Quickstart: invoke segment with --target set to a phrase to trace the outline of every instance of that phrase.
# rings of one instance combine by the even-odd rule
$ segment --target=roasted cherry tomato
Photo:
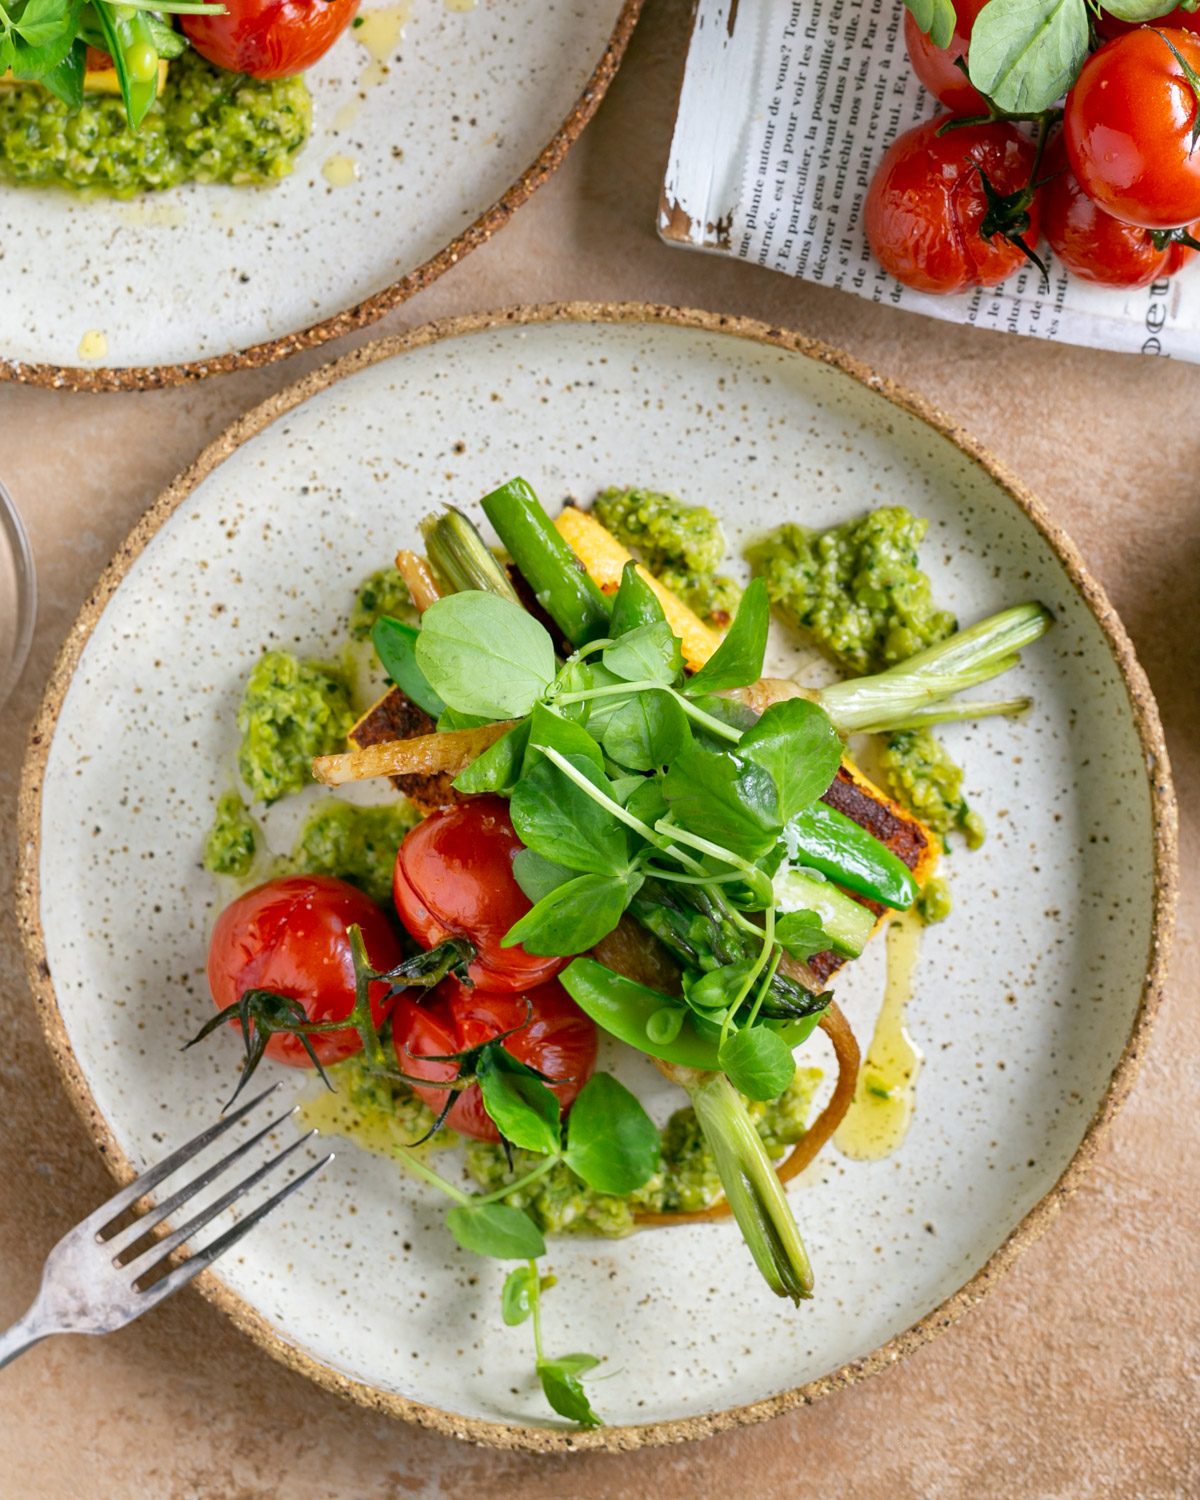
[[[512,863],[522,846],[512,826],[505,800],[485,795],[439,810],[415,826],[407,835],[397,855],[393,879],[393,894],[397,912],[408,931],[427,949],[450,937],[464,937],[476,946],[477,956],[467,971],[473,983],[483,989],[510,992],[543,982],[558,972],[568,959],[533,956],[519,946],[501,947],[503,936],[532,906],[513,878]]]
[[[866,231],[872,251],[885,269],[906,285],[928,293],[947,294],[996,285],[1023,263],[1022,251],[999,232],[985,239],[979,231],[988,205],[979,169],[983,170],[998,194],[1007,195],[1024,188],[1030,180],[1035,153],[1032,142],[1009,122],[961,126],[939,136],[938,129],[952,117],[944,114],[902,133],[886,152],[869,187],[865,208]],[[1039,238],[1037,200],[1029,208],[1030,224],[1022,236],[1031,250]]]
[[[987,0],[955,0],[956,24],[951,40],[945,48],[938,47],[918,26],[911,11],[905,13],[905,40],[911,64],[918,78],[939,102],[955,113],[969,116],[989,113],[988,100],[973,86],[957,62],[966,59],[971,32],[976,18]]]
[[[1047,241],[1068,269],[1079,278],[1104,286],[1133,288],[1146,285],[1169,273],[1172,245],[1156,246],[1150,230],[1116,219],[1087,196],[1070,170],[1061,147],[1047,154],[1048,179],[1041,191],[1042,223]]]
[[[225,14],[210,15],[197,14],[180,16],[182,28],[195,50],[216,66],[260,79],[274,79],[300,73],[318,61],[350,23],[359,9],[359,0],[224,0]]]
[[[1200,39],[1189,31],[1142,27],[1105,44],[1086,61],[1066,100],[1063,130],[1070,165],[1083,190],[1112,216],[1149,228],[1167,228],[1185,225],[1200,217],[1200,152],[1192,149],[1192,131],[1200,105],[1167,41],[1171,43],[1193,70],[1200,71]]]
[[[221,1009],[238,1001],[247,989],[265,989],[301,1001],[308,1020],[320,1022],[344,1018],[352,1010],[355,998],[355,981],[349,934],[351,925],[360,927],[369,960],[376,970],[388,970],[401,962],[404,953],[387,915],[356,887],[333,877],[304,875],[268,881],[238,898],[221,913],[213,930],[208,954],[208,979],[214,1002]],[[309,1036],[317,1059],[326,1066],[360,1051],[362,1041],[353,1027]],[[313,1066],[299,1037],[276,1033],[267,1042],[266,1056],[293,1066]],[[383,1021],[386,983],[372,985],[372,1012],[377,1025]]]
[[[421,1005],[401,996],[392,1012],[393,1034],[398,1068],[407,1075],[444,1082],[457,1076],[458,1064],[423,1061],[423,1055],[446,1055],[474,1047],[517,1027],[501,1044],[512,1056],[558,1082],[549,1084],[565,1112],[591,1074],[596,1061],[597,1038],[595,1025],[574,1003],[556,980],[515,995],[474,990],[450,978],[439,987],[430,1003]],[[479,1085],[473,1084],[458,1094],[446,1120],[450,1128],[477,1139],[496,1141],[500,1136],[483,1106]],[[444,1106],[447,1090],[415,1085],[413,1090],[437,1115]]]

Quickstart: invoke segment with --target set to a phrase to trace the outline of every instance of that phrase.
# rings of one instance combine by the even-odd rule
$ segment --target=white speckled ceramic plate
[[[382,69],[350,30],[306,76],[313,96],[313,131],[291,176],[269,189],[191,185],[126,203],[0,184],[4,229],[0,244],[0,377],[94,389],[160,385],[275,359],[370,322],[441,274],[498,228],[560,162],[602,98],[632,31],[642,0],[364,0],[364,14],[383,5],[404,29]]]
[[[430,1192],[386,1161],[347,1147],[311,1191],[244,1241],[206,1290],[259,1340],[318,1379],[387,1410],[486,1442],[542,1448],[666,1441],[761,1417],[892,1361],[975,1299],[1049,1218],[1124,1090],[1161,975],[1172,898],[1172,794],[1155,710],[1124,633],[1070,545],[1039,508],[945,420],[829,351],[754,325],[651,309],[558,308],[469,320],[356,352],[245,418],[157,503],[118,556],[72,635],[51,685],[26,774],[21,902],[35,985],[72,1090],[124,1174],[211,1119],[237,1068],[234,1035],[182,1055],[178,1045],[211,1013],[202,968],[216,896],[198,861],[212,802],[229,778],[239,684],[264,645],[333,652],[356,580],[414,535],[417,518],[443,499],[465,504],[518,471],[553,505],[614,482],[656,485],[717,508],[736,542],[787,516],[826,526],[887,500],[930,518],[925,554],[940,594],[966,621],[1028,596],[1046,601],[1058,622],[1019,670],[1036,706],[1023,722],[991,721],[949,734],[991,833],[981,853],[952,855],[955,914],[926,935],[909,1023],[926,1056],[913,1129],[891,1159],[855,1164],[828,1149],[792,1192],[817,1269],[817,1298],[797,1311],[766,1292],[731,1222],[643,1232],[627,1242],[555,1241],[550,1258],[561,1282],[545,1308],[554,1347],[600,1350],[615,1373],[596,1396],[612,1427],[583,1436],[551,1421],[533,1384],[527,1339],[497,1317],[502,1267],[453,1250]],[[882,955],[873,950],[837,986],[858,1035],[868,1037],[881,989]],[[678,1101],[648,1064],[627,1055],[621,1071],[661,1113]]]

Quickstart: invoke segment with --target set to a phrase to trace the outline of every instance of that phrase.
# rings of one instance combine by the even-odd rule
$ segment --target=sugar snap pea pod
[[[573,552],[559,534],[526,480],[514,478],[484,498],[481,505],[515,564],[529,584],[541,605],[576,648],[608,634],[611,608],[605,596],[580,565]]]
[[[104,0],[95,0],[94,9],[116,71],[130,128],[136,131],[157,97],[159,56],[149,19],[142,11],[108,3]]]
[[[911,906],[916,897],[917,887],[909,868],[881,842],[847,816],[820,801],[802,810],[788,824],[785,836],[790,854],[802,865],[817,870],[842,886],[892,908],[903,910]]]

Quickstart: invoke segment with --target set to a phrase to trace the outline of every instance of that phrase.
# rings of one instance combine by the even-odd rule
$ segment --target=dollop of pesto
[[[389,567],[372,572],[359,586],[348,621],[351,638],[357,641],[368,639],[377,620],[384,615],[415,623],[416,614],[407,585],[397,568]]]
[[[608,488],[597,497],[592,508],[597,519],[625,545],[669,588],[702,617],[717,625],[728,625],[739,603],[742,591],[733,579],[716,571],[726,553],[726,540],[717,517],[706,507],[686,504],[672,495],[635,488]]]
[[[311,758],[339,750],[355,719],[347,685],[339,668],[316,662],[303,662],[286,651],[272,651],[265,653],[248,678],[236,721],[242,738],[238,756],[239,773],[255,801],[270,803],[311,783]]]
[[[935,606],[929,577],[920,568],[917,550],[929,523],[900,506],[879,508],[860,518],[820,532],[789,523],[781,526],[746,550],[754,571],[765,579],[772,602],[801,627],[850,675],[876,673],[951,635],[956,628],[954,615]]]
[[[257,826],[237,792],[227,792],[218,799],[212,825],[205,841],[203,856],[203,866],[213,874],[244,878],[249,872],[254,860],[257,848]]]
[[[952,900],[948,882],[940,876],[933,876],[928,879],[919,894],[916,903],[918,914],[926,925],[932,925],[944,920],[950,915],[952,908]]]
[[[414,808],[405,800],[369,808],[331,800],[321,804],[309,815],[298,836],[291,855],[291,866],[298,873],[336,876],[353,884],[382,906],[390,900],[395,857],[405,835],[419,818]]]
[[[301,76],[263,82],[217,68],[190,49],[171,62],[165,87],[136,132],[129,128],[120,96],[89,94],[77,110],[33,83],[0,90],[0,176],[19,184],[66,187],[121,198],[172,187],[187,181],[246,185],[271,183],[289,174],[311,128],[311,97]]]
[[[963,833],[970,848],[977,848],[984,842],[985,831],[982,819],[970,809],[962,793],[963,772],[930,730],[923,729],[896,732],[886,736],[880,759],[887,782],[899,799],[930,828],[942,836],[955,829]]]

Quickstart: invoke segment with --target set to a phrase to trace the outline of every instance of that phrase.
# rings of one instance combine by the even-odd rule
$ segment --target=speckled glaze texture
[[[5,228],[0,247],[0,378],[76,389],[109,390],[163,386],[274,360],[366,325],[428,284],[494,233],[555,169],[596,109],[621,59],[643,0],[480,0],[471,8],[440,0],[404,0],[405,29],[382,79],[352,30],[306,75],[313,97],[313,132],[291,176],[269,189],[192,185],[126,202],[0,184]],[[358,176],[344,186],[333,187],[321,170],[333,158],[347,158]]]
[[[520,471],[552,506],[617,482],[660,486],[719,510],[735,545],[785,517],[823,526],[884,502],[903,503],[931,519],[924,553],[939,595],[967,621],[1028,596],[1045,601],[1058,623],[1021,666],[1019,687],[1036,699],[1027,718],[947,731],[991,835],[979,854],[953,853],[954,916],[926,934],[909,1024],[926,1057],[913,1130],[892,1159],[853,1164],[828,1151],[791,1191],[817,1268],[817,1298],[797,1311],[768,1295],[729,1222],[644,1233],[624,1242],[557,1240],[549,1257],[560,1282],[546,1308],[555,1347],[597,1349],[617,1374],[598,1389],[609,1428],[582,1435],[547,1420],[523,1343],[497,1317],[502,1267],[454,1251],[430,1191],[382,1161],[347,1148],[303,1203],[251,1236],[205,1291],[281,1358],[365,1403],[476,1441],[542,1450],[676,1441],[779,1412],[894,1361],[982,1296],[1068,1193],[1126,1088],[1161,984],[1173,901],[1174,805],[1156,711],[1122,628],[1070,545],[1033,501],[947,421],[829,349],[753,324],[661,309],[574,306],[466,319],[357,351],[274,398],[231,429],[156,503],[111,566],[65,648],[34,731],[23,796],[20,916],[48,1034],[73,1093],[118,1172],[127,1175],[209,1119],[236,1071],[236,1037],[181,1055],[178,1046],[210,1013],[202,963],[217,899],[197,860],[213,797],[228,783],[239,683],[266,645],[319,654],[335,650],[356,580],[405,541],[432,503],[465,504]],[[883,980],[878,947],[839,981],[838,996],[861,1038],[868,1038]],[[608,1059],[660,1116],[678,1102],[641,1058]]]

